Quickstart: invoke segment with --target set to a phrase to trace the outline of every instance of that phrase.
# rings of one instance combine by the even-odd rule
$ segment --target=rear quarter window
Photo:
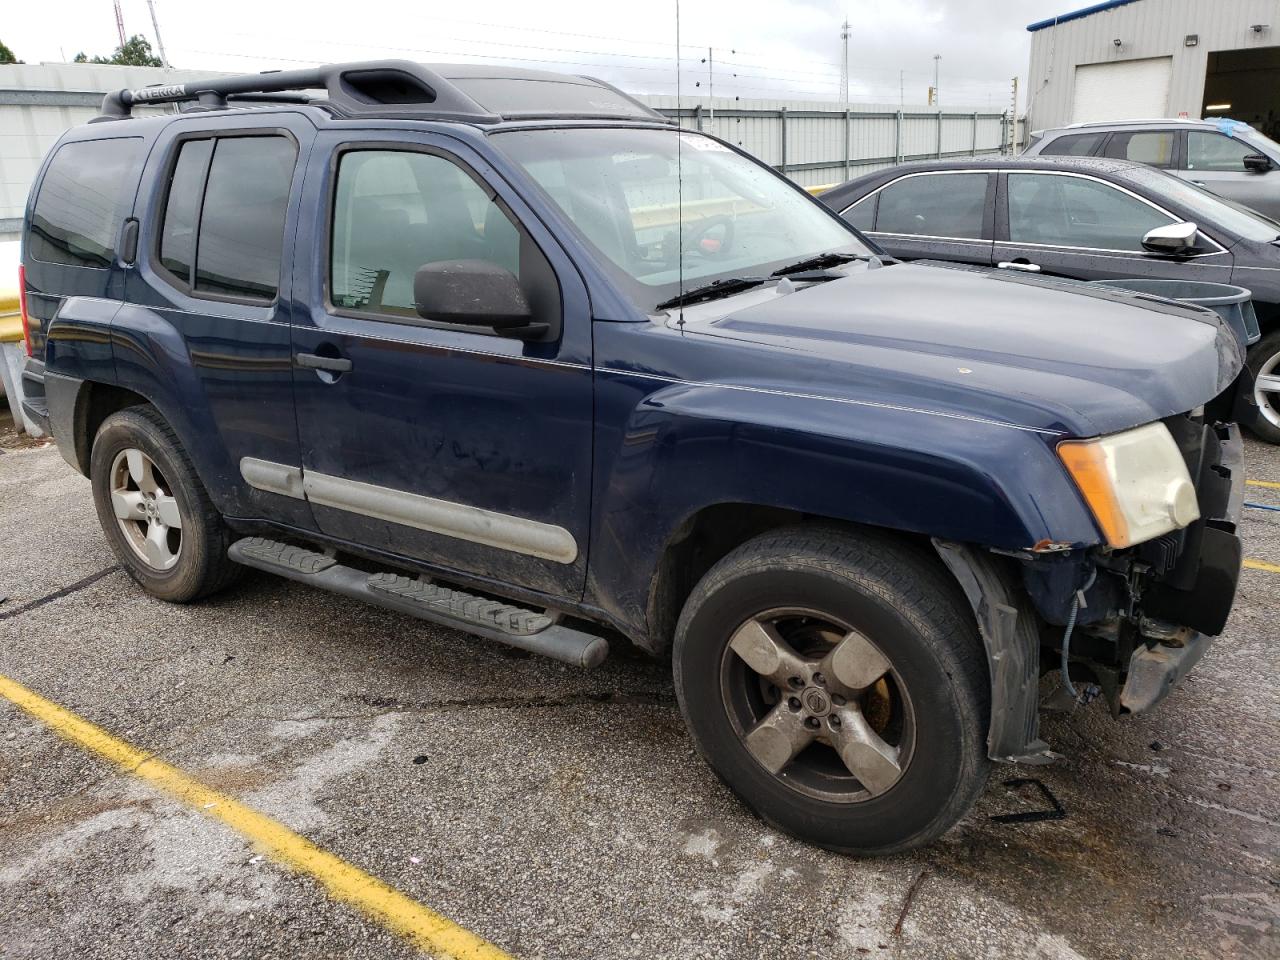
[[[109,268],[115,254],[115,245],[126,210],[143,141],[137,137],[71,142],[58,147],[45,173],[36,199],[27,246],[29,257],[44,262],[94,268]]]

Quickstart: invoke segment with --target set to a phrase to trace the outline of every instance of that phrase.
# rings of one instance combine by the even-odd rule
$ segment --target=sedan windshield
[[[706,136],[689,132],[634,128],[581,128],[570,130],[527,130],[496,133],[492,140],[514,159],[558,206],[641,310],[655,313],[659,304],[678,300],[682,289],[705,286],[719,279],[767,278],[774,270],[825,253],[865,254],[872,252],[846,224],[763,165]]]
[[[1240,206],[1161,170],[1145,167],[1130,171],[1130,175],[1137,185],[1149,191],[1150,198],[1157,201],[1164,198],[1189,210],[1193,218],[1224,229],[1241,238],[1257,242],[1270,242],[1280,237],[1280,225],[1255,211]]]

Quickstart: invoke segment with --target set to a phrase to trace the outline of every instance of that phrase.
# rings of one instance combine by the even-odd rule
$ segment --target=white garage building
[[[1032,36],[1028,99],[1028,126],[1037,130],[1074,122],[1173,117],[1229,117],[1249,123],[1275,137],[1280,126],[1280,0],[1110,0],[1029,25]]]

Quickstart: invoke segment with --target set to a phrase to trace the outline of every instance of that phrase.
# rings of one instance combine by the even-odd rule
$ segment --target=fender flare
[[[995,761],[1042,765],[1056,758],[1038,734],[1039,692],[1039,636],[1036,615],[1028,600],[1010,588],[1018,580],[1001,567],[1007,561],[972,546],[933,538],[932,542],[939,556],[960,585],[974,611],[987,655],[991,681],[991,714],[988,732],[988,756]]]

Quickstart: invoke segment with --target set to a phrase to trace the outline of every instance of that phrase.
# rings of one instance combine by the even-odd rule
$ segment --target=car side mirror
[[[530,306],[516,277],[505,268],[486,260],[464,259],[428,263],[417,269],[414,278],[414,302],[418,314],[425,319],[445,323],[492,328],[501,333],[521,336],[544,333],[547,325],[534,323]]]
[[[1175,255],[1192,253],[1196,250],[1197,224],[1190,222],[1179,222],[1155,228],[1146,233],[1141,240],[1142,247],[1149,252]]]
[[[1243,159],[1243,164],[1246,170],[1256,173],[1265,173],[1272,169],[1273,164],[1267,156],[1260,154],[1254,154],[1252,155],[1246,155]]]

